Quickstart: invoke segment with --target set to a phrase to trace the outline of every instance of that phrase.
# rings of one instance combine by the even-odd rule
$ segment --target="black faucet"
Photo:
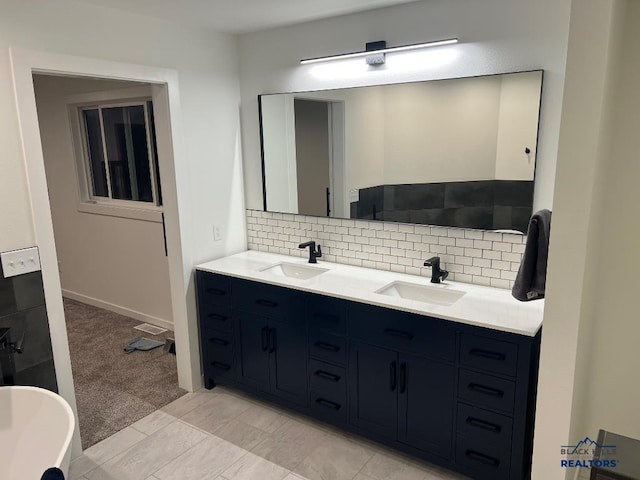
[[[440,269],[440,257],[435,256],[429,259],[424,262],[424,267],[431,267],[432,271],[431,283],[440,283],[448,277],[449,273],[448,271]]]
[[[316,241],[308,241],[300,244],[298,248],[303,249],[310,246],[309,253],[309,263],[317,263],[316,259],[322,257],[321,247],[319,244],[316,251]]]

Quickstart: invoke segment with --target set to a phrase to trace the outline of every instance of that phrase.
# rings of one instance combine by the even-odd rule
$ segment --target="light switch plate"
[[[2,266],[4,277],[7,278],[23,274],[39,271],[41,268],[38,248],[36,247],[29,248],[4,252],[0,253],[0,258]]]
[[[355,202],[359,201],[359,190],[357,189],[352,189],[349,191],[350,197],[350,202]]]

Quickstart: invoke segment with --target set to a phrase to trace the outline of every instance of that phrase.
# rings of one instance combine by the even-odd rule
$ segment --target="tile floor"
[[[374,443],[305,417],[253,399],[234,390],[218,387],[210,391],[204,390],[184,396],[88,449],[71,464],[69,480],[361,480],[461,480],[467,478],[405,456]]]

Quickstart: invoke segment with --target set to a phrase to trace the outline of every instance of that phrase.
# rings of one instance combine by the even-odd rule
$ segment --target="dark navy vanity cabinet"
[[[196,275],[199,319],[205,386],[229,385],[278,403],[480,480],[521,480],[530,478],[530,471],[540,335],[529,337],[437,319],[198,270]]]

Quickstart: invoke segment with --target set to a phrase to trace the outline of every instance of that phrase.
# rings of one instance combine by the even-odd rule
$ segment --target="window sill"
[[[78,211],[85,213],[125,218],[136,220],[158,223],[162,223],[162,210],[158,208],[136,208],[95,203],[80,202],[78,206]]]

